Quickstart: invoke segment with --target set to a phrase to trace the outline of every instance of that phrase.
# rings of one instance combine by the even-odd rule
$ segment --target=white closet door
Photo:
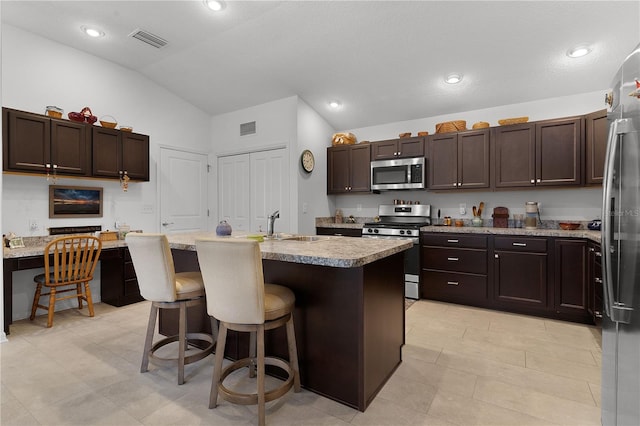
[[[252,232],[261,230],[266,233],[267,227],[267,216],[278,209],[280,213],[280,218],[275,220],[274,232],[290,232],[291,214],[289,190],[290,192],[289,163],[287,149],[278,149],[251,153],[251,219],[250,228]]]
[[[242,231],[250,231],[250,187],[251,183],[250,176],[250,154],[242,154],[218,158],[218,219],[225,220],[231,225],[233,230]]]

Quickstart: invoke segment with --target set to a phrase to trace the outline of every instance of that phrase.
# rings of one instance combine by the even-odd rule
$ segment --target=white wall
[[[297,176],[296,165],[294,159],[297,154],[297,133],[296,114],[298,102],[298,97],[294,96],[249,108],[215,116],[211,120],[212,138],[213,142],[210,163],[213,167],[210,179],[210,205],[215,206],[211,212],[217,212],[217,157],[222,156],[254,152],[267,149],[286,148],[289,156],[289,176]],[[297,179],[292,179],[290,186],[290,201],[288,210],[291,212],[290,229],[294,233],[298,228],[298,219],[296,207],[298,202],[297,191],[298,186]],[[256,121],[256,134],[240,136],[240,124]],[[210,225],[212,229],[219,220],[216,213],[211,216]],[[254,233],[258,230],[249,230]]]
[[[298,130],[297,170],[298,182],[298,233],[315,235],[315,217],[330,216],[335,209],[332,197],[326,196],[327,174],[327,147],[331,145],[331,136],[335,131],[319,114],[303,101],[299,99],[297,124]],[[315,167],[312,173],[306,173],[300,165],[299,156],[304,149],[312,150],[315,160]]]
[[[432,217],[440,208],[442,217],[446,215],[459,218],[472,218],[471,207],[484,200],[486,207],[482,218],[490,218],[493,208],[497,206],[509,207],[510,213],[524,213],[524,202],[529,201],[540,201],[542,219],[565,220],[590,220],[601,216],[601,188],[596,188],[527,190],[484,192],[459,192],[438,193],[427,191],[391,191],[378,194],[332,196],[335,202],[335,207],[342,209],[345,216],[349,215],[370,217],[377,215],[378,204],[391,204],[393,199],[410,200],[432,205]],[[409,132],[428,131],[434,133],[436,123],[453,120],[466,120],[468,129],[477,121],[487,121],[493,126],[498,126],[497,120],[502,118],[526,116],[532,121],[587,114],[604,108],[603,102],[605,90],[570,96],[547,99],[533,102],[500,106],[484,109],[355,129],[348,130],[356,135],[358,139],[372,141],[397,138],[400,133]],[[459,212],[459,203],[467,203],[467,214],[462,216]]]
[[[128,192],[121,192],[117,181],[85,179],[57,179],[60,184],[104,187],[104,214],[102,218],[81,220],[48,218],[48,187],[50,183],[43,177],[4,175],[2,182],[2,233],[13,232],[22,236],[47,234],[46,228],[54,226],[101,224],[104,229],[113,229],[116,219],[126,222],[134,229],[157,232],[159,212],[156,172],[160,145],[208,153],[211,147],[210,115],[198,109],[136,72],[5,24],[2,28],[2,106],[43,114],[47,105],[55,105],[64,109],[65,114],[89,106],[95,116],[112,115],[123,125],[132,125],[135,132],[150,135],[150,183],[130,183]],[[38,270],[14,273],[14,319],[27,318],[34,287],[32,277]],[[38,231],[30,232],[27,219],[35,219],[40,226]],[[151,207],[151,213],[143,213],[144,207]],[[99,279],[94,283],[99,289]]]

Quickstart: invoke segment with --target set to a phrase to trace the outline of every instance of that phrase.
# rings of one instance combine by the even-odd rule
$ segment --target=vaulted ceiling
[[[342,130],[604,89],[623,60],[640,40],[640,2],[634,1],[227,1],[225,10],[217,14],[205,8],[201,1],[1,1],[1,21],[108,60],[138,72],[213,116],[298,94],[337,130]],[[159,50],[129,36],[135,29],[143,29],[169,42]],[[569,48],[585,43],[593,47],[591,55],[573,60],[565,54]],[[106,36],[92,40],[80,31],[81,25],[97,26]],[[451,72],[462,73],[463,81],[455,86],[444,83],[444,77]],[[337,110],[331,110],[327,103],[338,99],[343,105]]]

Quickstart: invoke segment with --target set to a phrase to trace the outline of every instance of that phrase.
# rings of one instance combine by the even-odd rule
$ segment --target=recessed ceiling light
[[[94,38],[101,37],[102,37],[106,34],[104,32],[98,29],[90,27],[85,26],[81,26],[81,30],[87,35]]]
[[[329,107],[333,109],[338,109],[343,105],[338,101],[334,100],[334,101],[329,102]]]
[[[570,57],[573,58],[577,58],[582,57],[588,54],[592,51],[591,47],[587,45],[580,45],[568,50],[566,54]]]
[[[462,75],[461,74],[457,74],[453,73],[455,74],[450,74],[445,78],[445,82],[449,84],[455,84],[459,83],[462,79]]]
[[[224,9],[225,7],[225,2],[221,0],[204,0],[204,3],[206,7],[213,11],[220,11]]]

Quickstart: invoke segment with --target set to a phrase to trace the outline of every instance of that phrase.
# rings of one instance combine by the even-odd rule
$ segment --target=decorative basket
[[[411,137],[412,133],[410,132],[404,132],[406,133],[401,133],[399,134],[399,138],[407,138]]]
[[[351,133],[335,133],[332,138],[332,144],[333,146],[340,145],[347,145],[354,144],[358,141],[357,140],[355,135]]]
[[[427,131],[420,131],[416,134],[420,137],[427,136],[429,135],[429,132]]]
[[[441,123],[437,123],[435,127],[437,133],[443,133],[459,131],[466,130],[466,120],[455,120],[453,121],[445,122]]]
[[[128,132],[132,132],[133,128],[132,126],[120,126],[119,130],[120,129],[122,131]]]
[[[499,125],[510,125],[515,124],[524,123],[528,122],[529,117],[524,116],[526,117],[520,117],[510,118],[498,120]]]
[[[55,106],[47,106],[46,109],[46,115],[50,117],[57,118],[62,118],[63,112],[64,112],[62,109]]]
[[[100,122],[101,126],[107,128],[113,129],[115,128],[117,124],[117,120],[112,116],[107,115],[102,117],[101,116]]]
[[[490,127],[490,124],[488,122],[480,121],[481,122],[477,122],[472,125],[472,129],[479,129],[486,128]]]
[[[118,233],[114,231],[102,231],[101,233],[100,231],[99,239],[102,241],[111,241],[118,240]]]

